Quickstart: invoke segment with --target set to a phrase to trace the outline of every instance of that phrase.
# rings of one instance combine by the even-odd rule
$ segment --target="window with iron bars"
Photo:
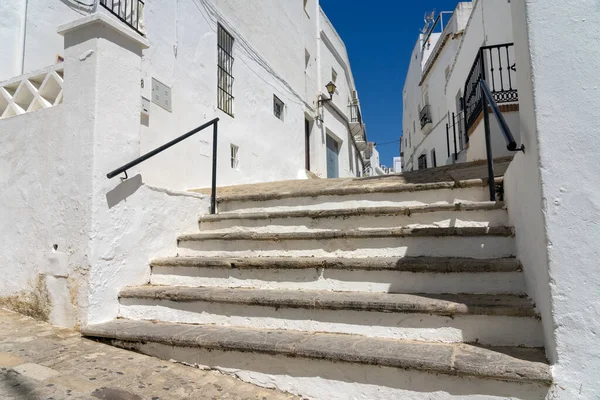
[[[218,108],[230,115],[233,116],[233,85],[234,79],[232,73],[234,59],[232,55],[234,39],[219,23],[218,28],[218,81],[217,96]]]
[[[274,95],[273,98],[273,105],[274,115],[279,119],[283,121],[283,116],[284,104],[278,97]]]
[[[239,166],[239,160],[238,156],[239,152],[239,147],[233,144],[230,144],[231,160],[231,168],[237,170]]]
[[[424,154],[418,157],[418,170],[427,169],[427,156],[428,155]]]

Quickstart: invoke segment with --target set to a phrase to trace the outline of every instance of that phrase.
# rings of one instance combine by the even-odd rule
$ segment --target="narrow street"
[[[4,400],[98,399],[117,400],[216,399],[280,400],[296,398],[290,395],[254,386],[215,371],[204,370],[168,362],[106,345],[82,338],[79,333],[70,330],[55,328],[27,317],[0,309],[0,398]]]

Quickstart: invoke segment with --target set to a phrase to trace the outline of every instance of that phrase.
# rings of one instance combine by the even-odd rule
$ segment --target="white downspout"
[[[20,75],[24,75],[25,59],[25,50],[26,40],[27,18],[28,0],[23,0],[23,6],[21,22],[20,27],[20,36],[21,40],[20,53],[18,60],[20,60]]]

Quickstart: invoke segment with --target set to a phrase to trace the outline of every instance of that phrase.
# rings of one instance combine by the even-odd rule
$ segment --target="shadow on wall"
[[[83,14],[87,13],[91,13],[97,10],[98,5],[97,4],[97,0],[59,0],[64,4],[70,8],[78,12]]]
[[[106,198],[109,209],[112,208],[136,193],[139,188],[143,186],[142,176],[139,174],[135,176],[126,180],[124,180],[120,183],[113,189],[106,194]]]

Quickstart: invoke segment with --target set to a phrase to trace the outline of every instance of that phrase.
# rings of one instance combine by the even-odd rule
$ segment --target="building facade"
[[[518,143],[520,138],[520,130],[518,122],[518,95],[510,2],[498,2],[486,0],[459,3],[446,24],[439,27],[442,19],[427,32],[420,35],[412,54],[403,92],[403,136],[402,141],[406,171],[446,165],[458,162],[481,160],[486,158],[483,112],[477,106],[481,93],[475,79],[484,74],[490,85],[490,89]],[[491,120],[493,158],[513,154],[507,150],[496,121]]]
[[[84,2],[51,0],[10,0],[0,8],[4,41],[7,45],[0,71],[0,81],[39,70],[63,60],[65,52],[63,39],[57,32],[58,26],[96,12],[105,14],[148,40],[149,47],[143,54],[140,80],[143,109],[140,120],[141,142],[140,153],[145,153],[216,117],[220,118],[218,146],[219,184],[249,183],[306,177],[306,169],[321,177],[359,176],[362,172],[366,137],[357,93],[345,45],[320,7],[318,0],[290,2],[267,1],[257,4],[235,1],[189,0],[176,1],[102,0]],[[146,182],[159,186],[180,189],[209,186],[213,140],[208,133],[187,140],[187,145],[177,146],[145,163],[141,168]],[[0,114],[7,117],[38,109],[36,105],[11,103],[11,87],[5,93]],[[325,85],[334,82],[336,87],[332,101]],[[29,91],[25,87],[24,102],[36,94],[35,88]],[[115,159],[115,167],[128,161]]]

